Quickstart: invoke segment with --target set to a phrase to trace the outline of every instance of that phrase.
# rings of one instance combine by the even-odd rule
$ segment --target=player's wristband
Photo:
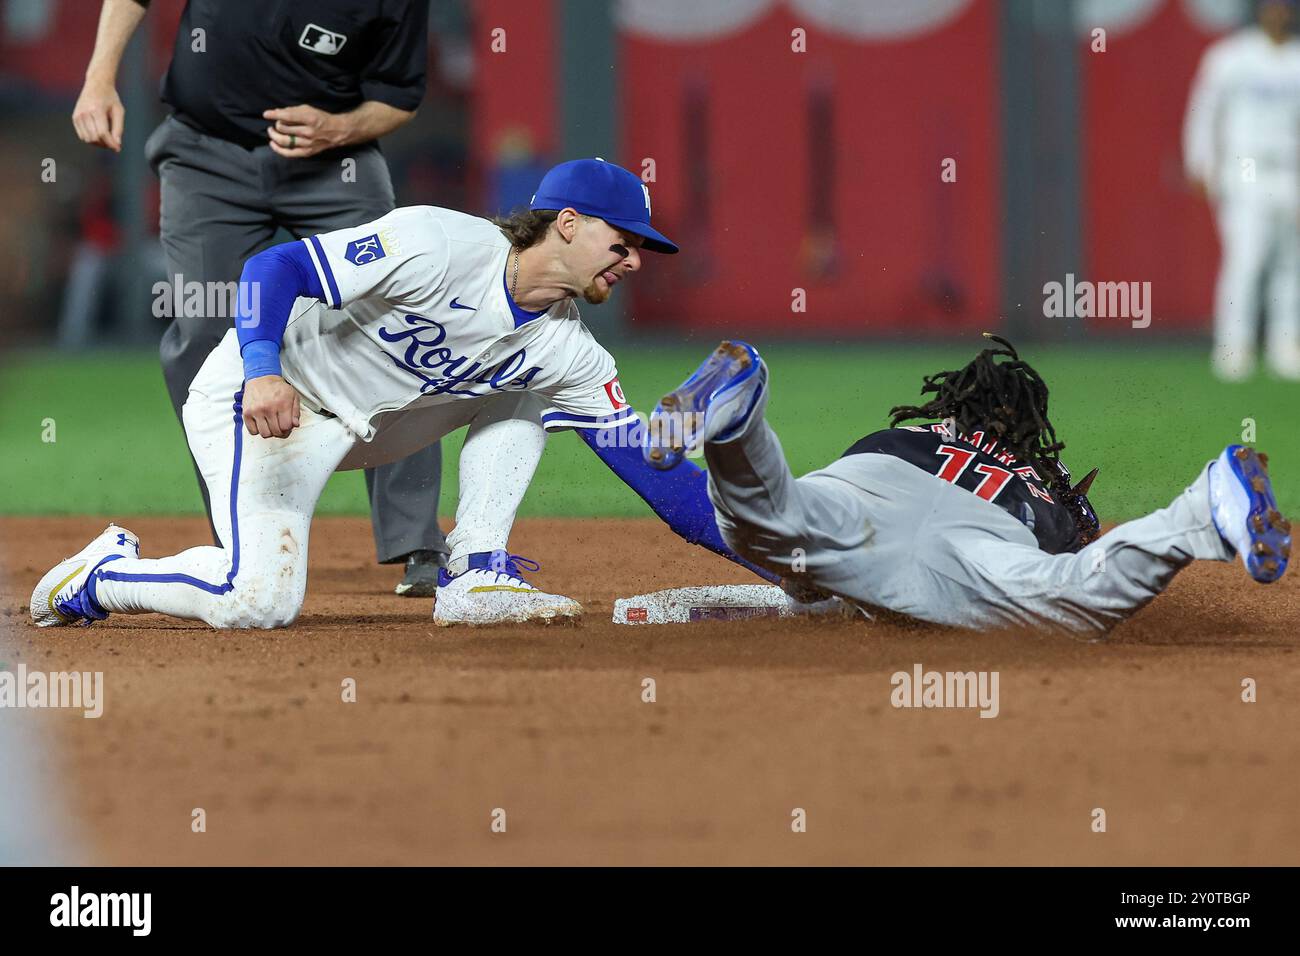
[[[255,340],[244,345],[241,351],[243,361],[245,381],[268,375],[283,375],[280,360],[280,346],[271,340]]]

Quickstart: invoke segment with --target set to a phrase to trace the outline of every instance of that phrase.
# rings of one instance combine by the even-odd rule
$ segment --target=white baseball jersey
[[[371,223],[304,239],[328,302],[299,298],[292,310],[280,353],[283,375],[309,405],[336,415],[355,435],[369,442],[376,435],[372,418],[387,411],[485,399],[502,393],[526,390],[539,396],[545,406],[542,421],[547,430],[620,424],[636,417],[623,398],[613,359],[582,323],[573,299],[562,300],[536,318],[518,319],[510,306],[503,279],[511,244],[491,221],[441,207],[402,207]]]
[[[1185,118],[1183,139],[1185,167],[1189,175],[1204,181],[1215,190],[1230,190],[1253,176],[1297,177],[1300,173],[1300,41],[1293,38],[1276,45],[1262,29],[1251,26],[1212,44],[1202,58],[1192,89]]]

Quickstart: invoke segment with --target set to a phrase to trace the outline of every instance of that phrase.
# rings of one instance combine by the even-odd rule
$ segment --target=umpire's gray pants
[[[395,208],[394,194],[387,166],[376,143],[305,159],[285,159],[264,145],[251,150],[219,138],[206,135],[170,116],[149,136],[145,155],[161,181],[161,240],[172,282],[229,282],[239,280],[245,260],[270,245],[279,226],[298,238],[375,220]],[[437,520],[441,470],[440,446],[435,443],[401,461],[365,471],[377,557],[381,563],[396,561],[415,549],[448,550]],[[231,317],[176,316],[161,338],[160,353],[166,385],[178,419],[196,373],[232,323]],[[344,178],[344,159],[355,159],[355,177]],[[205,509],[210,511],[206,487],[200,477]]]
[[[1169,507],[1116,528],[1076,554],[1049,555],[1038,548],[1032,532],[1005,511],[898,458],[880,454],[853,454],[796,480],[771,427],[756,413],[745,430],[729,442],[705,444],[709,491],[721,535],[738,554],[792,579],[874,608],[881,608],[933,623],[970,628],[1029,626],[1100,635],[1147,604],[1193,559],[1230,560],[1232,555],[1212,525],[1206,469]]]

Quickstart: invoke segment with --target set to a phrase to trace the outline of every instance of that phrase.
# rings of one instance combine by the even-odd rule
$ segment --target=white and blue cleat
[[[768,376],[767,367],[755,349],[744,342],[723,341],[684,383],[662,398],[650,417],[649,436],[642,450],[647,463],[656,469],[668,470],[680,463],[687,453],[707,441],[725,441],[739,434],[760,408],[766,397]]]
[[[440,568],[433,617],[437,626],[536,623],[575,623],[582,617],[583,609],[579,603],[564,596],[543,592],[523,578],[523,573],[541,570],[538,562],[501,550],[469,554],[463,571],[453,574],[447,567]]]
[[[94,588],[97,573],[104,564],[124,557],[135,558],[139,557],[139,539],[135,534],[114,524],[110,526],[81,551],[55,565],[38,583],[29,602],[29,613],[34,624],[39,627],[76,625],[85,626],[105,618],[109,615],[95,602]]]
[[[1258,583],[1272,583],[1282,576],[1287,566],[1291,548],[1291,524],[1279,512],[1267,470],[1267,459],[1250,448],[1240,445],[1229,445],[1211,465],[1209,477],[1209,491],[1213,522],[1220,535],[1241,558],[1249,574]]]

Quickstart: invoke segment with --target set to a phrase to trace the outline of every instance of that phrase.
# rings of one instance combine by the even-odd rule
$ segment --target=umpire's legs
[[[299,237],[357,225],[379,218],[394,209],[394,195],[388,168],[376,143],[305,159],[284,159],[265,147],[253,151],[266,171],[268,181],[278,184],[271,197],[278,220]],[[366,482],[371,504],[372,529],[379,563],[397,563],[414,550],[428,550],[448,553],[449,548],[437,520],[442,462],[439,442],[435,442],[401,460],[366,470]]]
[[[270,243],[276,230],[269,209],[262,203],[256,170],[246,149],[200,133],[170,116],[151,135],[146,145],[146,158],[161,180],[160,237],[173,290],[178,282],[227,283],[239,280],[244,260]],[[187,306],[185,314],[175,315],[161,338],[160,355],[165,382],[174,411],[180,420],[192,380],[232,323],[232,316],[191,314]],[[195,469],[210,525],[212,517],[207,486],[196,464]],[[205,288],[201,303],[210,301]]]

